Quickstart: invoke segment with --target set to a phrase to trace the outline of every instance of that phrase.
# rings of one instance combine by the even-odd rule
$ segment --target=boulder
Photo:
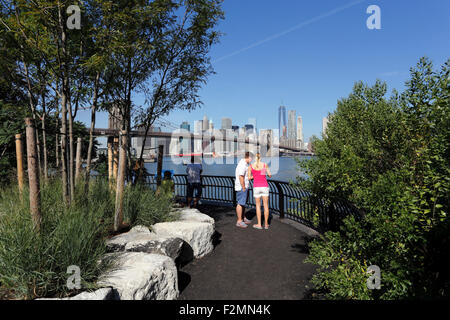
[[[118,252],[123,251],[152,253],[166,255],[176,260],[180,254],[183,243],[182,239],[174,237],[158,235],[149,231],[148,228],[138,226],[126,233],[118,235],[110,239],[106,243],[108,252]]]
[[[77,295],[72,297],[60,298],[45,298],[35,299],[38,300],[116,300],[120,299],[116,291],[112,288],[101,288],[97,290],[92,292],[83,292]]]
[[[201,213],[198,209],[192,208],[184,208],[179,211],[180,212],[180,216],[179,220],[182,221],[190,221],[205,222],[210,223],[214,225],[215,222],[213,218],[205,214]]]
[[[187,242],[192,249],[193,255],[196,258],[200,258],[209,253],[213,250],[212,237],[214,233],[214,225],[208,222],[186,221],[176,221],[174,222],[170,222],[158,223],[152,226],[152,231],[158,235],[162,236],[177,237],[182,239]]]
[[[141,252],[125,252],[121,253],[116,253],[108,254],[107,258],[116,261],[113,270],[101,276],[98,282],[99,286],[109,286],[114,288],[117,292],[121,300],[170,300],[177,299],[179,294],[178,287],[178,279],[177,270],[174,261],[168,256],[156,254],[149,254]]]

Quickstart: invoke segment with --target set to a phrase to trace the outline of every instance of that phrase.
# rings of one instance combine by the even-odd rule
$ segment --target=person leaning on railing
[[[187,175],[187,206],[196,208],[202,194],[201,175],[202,171],[202,165],[197,157],[191,156],[191,163],[187,165],[186,171]],[[191,205],[193,195],[195,190],[195,194],[194,203],[192,207]]]
[[[164,172],[164,177],[161,182],[161,186],[157,189],[156,194],[156,195],[160,195],[162,193],[174,197],[175,191],[175,184],[172,178],[172,173],[168,170]]]

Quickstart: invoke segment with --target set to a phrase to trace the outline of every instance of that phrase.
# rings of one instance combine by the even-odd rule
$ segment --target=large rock
[[[166,255],[175,260],[180,254],[183,243],[183,240],[175,237],[158,235],[150,232],[148,228],[140,226],[137,226],[128,232],[123,234],[118,235],[110,239],[106,243],[108,252],[118,252],[122,251],[141,252]]]
[[[170,258],[164,255],[141,253],[143,252],[126,252],[118,253],[108,254],[108,259],[113,259],[116,263],[114,269],[101,277],[97,284],[101,286],[111,286],[116,290],[121,300],[170,300],[177,299],[179,294],[177,270],[174,261]]]
[[[211,252],[213,249],[212,237],[214,233],[214,225],[208,222],[186,221],[178,221],[174,222],[170,222],[158,223],[152,226],[152,231],[158,235],[163,236],[171,236],[180,238],[187,242],[192,249],[194,258],[199,258]]]
[[[38,300],[116,300],[120,299],[116,291],[112,288],[101,288],[97,290],[92,292],[83,292],[73,297],[59,298],[45,298],[35,299]]]
[[[190,221],[205,222],[210,223],[214,225],[215,222],[213,218],[205,214],[201,213],[198,209],[192,208],[184,208],[180,210],[179,209],[180,214],[180,218],[178,218],[182,221]]]

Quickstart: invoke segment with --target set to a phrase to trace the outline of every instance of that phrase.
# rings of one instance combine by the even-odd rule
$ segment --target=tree
[[[313,280],[317,288],[324,290],[329,298],[342,299],[388,299],[448,296],[450,280],[448,263],[445,257],[450,248],[450,223],[448,217],[450,203],[449,162],[449,128],[450,110],[449,87],[449,62],[445,63],[440,71],[434,71],[431,62],[423,57],[415,68],[411,68],[411,80],[406,83],[406,91],[400,95],[395,91],[389,99],[385,99],[386,85],[378,80],[372,88],[358,82],[349,97],[339,101],[327,130],[327,136],[315,142],[317,158],[299,164],[310,178],[298,182],[311,192],[330,202],[341,199],[353,202],[366,216],[359,222],[353,217],[346,218],[339,232],[329,232],[312,243],[309,261],[319,265],[319,269]],[[366,285],[367,267],[375,264],[381,268],[381,290],[369,290]]]

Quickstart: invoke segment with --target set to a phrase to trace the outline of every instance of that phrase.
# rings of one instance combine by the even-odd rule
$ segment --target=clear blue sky
[[[314,134],[320,135],[322,123],[321,119],[336,108],[336,101],[350,93],[355,82],[361,80],[372,85],[377,78],[386,81],[390,92],[394,87],[401,92],[409,75],[409,68],[416,64],[420,57],[426,54],[438,67],[450,57],[450,0],[370,0],[366,1],[346,0],[321,0],[315,1],[293,0],[224,0],[225,19],[217,28],[225,34],[211,52],[213,66],[217,74],[211,76],[200,93],[204,106],[200,109],[190,112],[175,111],[165,119],[177,124],[185,120],[191,122],[191,129],[194,121],[202,119],[205,114],[214,121],[215,127],[220,127],[222,117],[233,118],[233,123],[242,126],[251,118],[257,118],[259,128],[278,128],[277,108],[282,103],[303,117],[305,140]],[[366,27],[367,7],[374,4],[381,8],[381,30],[370,30]],[[107,115],[98,115],[98,127],[107,127]],[[79,119],[89,124],[89,112],[81,112]]]

